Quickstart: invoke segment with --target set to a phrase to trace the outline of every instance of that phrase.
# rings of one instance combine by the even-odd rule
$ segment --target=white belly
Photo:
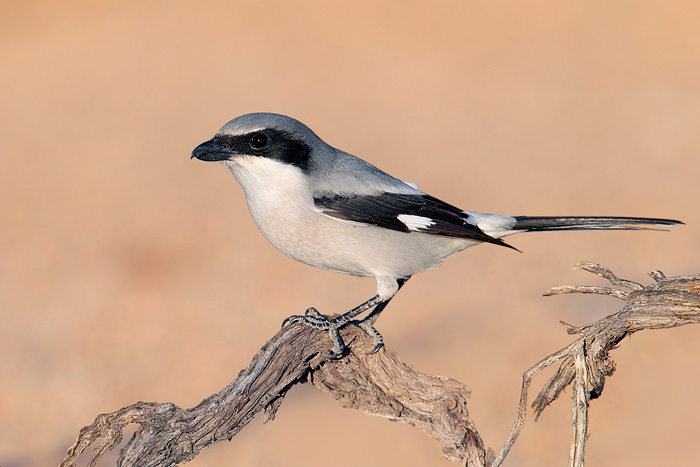
[[[254,158],[243,156],[227,163],[244,190],[248,207],[255,222],[268,241],[283,253],[296,260],[315,267],[358,276],[369,276],[406,277],[438,266],[440,262],[452,254],[476,243],[461,239],[435,236],[416,232],[407,233],[339,220],[323,214],[314,207],[312,195],[300,170],[293,166],[263,158]]]

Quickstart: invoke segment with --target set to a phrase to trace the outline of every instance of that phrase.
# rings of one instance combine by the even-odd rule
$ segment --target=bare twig
[[[536,419],[568,386],[573,384],[571,466],[583,467],[589,401],[600,396],[606,379],[616,368],[608,353],[626,336],[643,329],[659,329],[700,322],[700,275],[667,278],[657,270],[650,274],[656,282],[645,287],[635,282],[618,278],[608,269],[594,263],[579,263],[576,267],[604,277],[614,286],[629,289],[625,291],[607,287],[558,287],[548,290],[545,295],[568,293],[594,293],[612,296],[627,301],[623,309],[594,323],[578,327],[566,324],[568,333],[578,335],[573,343],[543,359],[524,373],[517,414],[509,437],[497,458],[484,444],[467,411],[468,390],[462,383],[448,378],[422,374],[403,364],[395,353],[384,349],[370,357],[364,353],[372,348],[373,342],[356,325],[342,329],[344,343],[348,343],[348,354],[339,360],[329,360],[324,356],[332,346],[328,333],[297,325],[285,327],[260,349],[251,362],[227,387],[190,409],[182,409],[173,404],[139,402],[112,413],[99,415],[92,424],[83,429],[61,465],[67,467],[75,465],[77,458],[88,446],[101,440],[89,465],[93,466],[103,455],[121,442],[123,428],[132,422],[140,426],[120,451],[118,465],[141,466],[170,466],[190,460],[206,447],[234,436],[259,413],[263,412],[265,421],[272,420],[287,391],[297,383],[307,382],[332,395],[344,406],[412,425],[424,431],[439,442],[446,457],[470,466],[496,467],[500,465],[517,439],[526,418],[529,388],[535,376],[558,361],[559,366],[539,392],[532,405]]]
[[[518,412],[508,439],[491,467],[499,467],[517,439],[523,426],[526,417],[528,396],[529,388],[533,378],[543,370],[552,364],[560,360],[569,356],[571,349],[576,343],[573,343],[568,347],[548,356],[527,370],[523,375],[523,380],[520,399],[518,407]]]
[[[621,311],[585,326],[576,327],[566,324],[568,333],[580,335],[576,341],[538,363],[524,373],[520,404],[510,436],[494,464],[498,466],[518,437],[526,416],[527,394],[532,378],[556,360],[561,362],[555,373],[545,384],[532,404],[535,420],[572,382],[574,386],[574,400],[572,410],[572,420],[574,432],[571,449],[570,466],[583,466],[587,427],[587,411],[588,401],[601,395],[606,378],[614,373],[615,365],[608,353],[626,337],[642,329],[657,329],[675,327],[700,322],[700,275],[667,278],[659,271],[650,272],[656,283],[645,287],[635,282],[618,278],[608,269],[596,263],[580,262],[574,268],[589,271],[607,279],[611,284],[633,290],[629,292],[598,286],[556,287],[544,292],[545,296],[568,293],[593,293],[607,295],[626,300],[627,304]]]
[[[632,290],[641,290],[644,288],[642,284],[634,281],[622,279],[619,278],[615,275],[607,268],[599,264],[591,262],[578,262],[573,269],[578,270],[584,270],[598,275],[606,279],[614,286],[625,288]]]
[[[574,355],[574,367],[575,371],[574,390],[572,414],[572,421],[574,433],[570,451],[570,467],[583,467],[584,463],[584,455],[586,438],[588,421],[587,417],[588,413],[588,394],[586,386],[587,376],[587,369],[585,361],[585,349],[583,340],[577,340],[573,349]]]
[[[543,295],[548,296],[573,293],[592,294],[608,295],[626,301],[630,293],[606,287],[586,286],[557,286],[546,291]]]

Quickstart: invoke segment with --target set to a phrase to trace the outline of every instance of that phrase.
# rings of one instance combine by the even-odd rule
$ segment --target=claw
[[[323,356],[330,359],[340,359],[345,352],[346,348],[339,333],[339,329],[349,323],[353,318],[366,311],[373,308],[372,312],[363,320],[359,322],[353,321],[352,322],[359,325],[366,333],[374,338],[374,347],[367,355],[376,354],[383,346],[383,339],[373,326],[373,323],[388,303],[389,299],[384,299],[377,295],[344,314],[331,318],[319,312],[313,307],[308,308],[303,315],[292,315],[286,318],[282,323],[282,327],[296,323],[301,323],[312,328],[322,330],[328,330],[333,344],[332,354]],[[404,279],[398,282],[400,288],[407,279]]]
[[[292,315],[284,319],[281,327],[299,322],[315,329],[328,329],[333,326],[332,320],[319,312],[314,308],[310,308],[306,310],[304,315]]]
[[[346,349],[338,330],[344,325],[319,312],[313,307],[307,309],[303,315],[292,315],[286,318],[282,323],[282,327],[298,322],[315,329],[328,330],[331,339],[333,343],[332,353],[322,355],[330,359],[336,359],[341,358]]]
[[[384,344],[381,342],[377,343],[376,342],[374,347],[371,351],[363,353],[366,355],[372,355],[376,353],[382,348]]]
[[[339,332],[338,328],[330,328],[329,333],[330,337],[334,344],[331,354],[323,354],[324,357],[334,360],[335,359],[341,358],[345,351],[346,347],[343,342]]]
[[[371,321],[367,320],[364,320],[358,323],[358,325],[363,331],[374,339],[374,346],[372,350],[368,352],[365,352],[365,355],[372,355],[376,353],[384,346],[383,339],[381,335],[374,327]]]
[[[283,328],[287,325],[290,325],[297,322],[304,321],[304,316],[298,315],[291,315],[284,319],[281,325],[281,328]]]

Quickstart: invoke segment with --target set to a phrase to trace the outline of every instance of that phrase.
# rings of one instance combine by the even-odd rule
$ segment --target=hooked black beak
[[[217,137],[215,137],[197,146],[193,151],[190,158],[196,158],[203,161],[221,161],[230,160],[232,156],[236,155],[236,153],[224,145],[220,144],[221,143]]]

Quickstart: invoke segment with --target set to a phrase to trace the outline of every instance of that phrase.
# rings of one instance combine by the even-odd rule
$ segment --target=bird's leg
[[[379,351],[384,346],[382,335],[375,329],[373,325],[379,315],[388,304],[392,297],[380,303],[363,319],[356,324],[374,339],[374,346],[372,350],[366,353],[366,355],[372,355]],[[396,293],[411,277],[406,278],[397,279],[398,287]]]
[[[389,303],[390,299],[377,305],[368,316],[358,322],[357,325],[367,334],[372,337],[374,341],[374,345],[373,349],[365,353],[367,355],[372,355],[379,351],[384,344],[382,335],[375,329],[373,325],[381,312],[386,306]]]
[[[383,338],[373,325],[379,315],[388,304],[398,290],[408,281],[410,277],[397,279],[398,286],[395,292],[387,298],[377,295],[347,312],[341,315],[332,318],[319,312],[313,307],[307,309],[304,315],[291,315],[283,321],[282,326],[298,322],[316,329],[328,330],[331,338],[334,342],[333,353],[325,356],[332,358],[339,358],[344,353],[345,347],[338,330],[369,308],[374,308],[364,319],[357,321],[352,321],[373,338],[375,344],[372,350],[365,354],[370,355],[379,351],[383,345]]]
[[[349,311],[339,316],[331,317],[322,314],[314,308],[307,309],[304,315],[294,315],[290,316],[283,321],[282,326],[298,322],[316,329],[329,330],[330,336],[334,343],[333,353],[326,357],[335,358],[339,358],[345,350],[345,346],[339,333],[339,329],[345,325],[358,315],[371,308],[375,308],[371,313],[375,313],[377,308],[389,301],[377,295],[366,301]],[[378,334],[375,329],[374,334],[369,330],[370,335]]]

